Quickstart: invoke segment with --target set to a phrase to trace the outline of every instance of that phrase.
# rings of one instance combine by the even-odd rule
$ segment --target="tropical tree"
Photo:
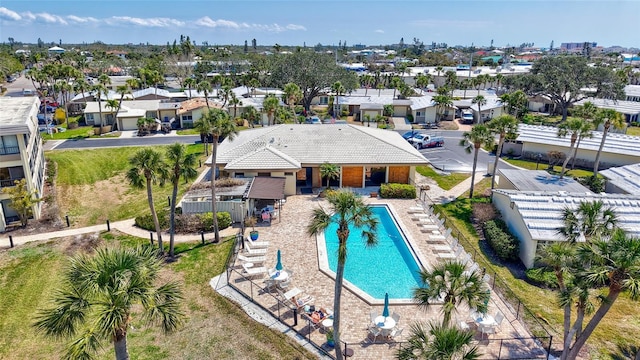
[[[184,79],[184,86],[186,86],[188,90],[188,98],[191,99],[192,95],[192,88],[194,88],[197,84],[196,79],[191,77]]]
[[[102,131],[102,127],[104,127],[105,126],[103,113],[102,110],[102,95],[107,95],[107,88],[102,84],[99,83],[94,85],[91,88],[94,93],[94,97],[96,97],[98,102],[99,107],[100,123],[101,128],[100,129],[100,134]]]
[[[284,94],[284,98],[289,106],[291,110],[294,119],[296,115],[295,112],[295,104],[302,99],[302,92],[298,85],[294,83],[286,83],[283,89]]]
[[[365,89],[365,96],[367,96],[368,90],[370,88],[374,85],[375,81],[375,78],[371,75],[367,74],[363,74],[365,75],[360,76],[360,81],[362,85]]]
[[[607,287],[606,292],[603,296],[599,306],[571,347],[563,349],[567,354],[566,358],[570,360],[576,359],[580,351],[597,326],[614,304],[621,293],[627,292],[632,300],[636,301],[640,300],[640,238],[630,236],[620,229],[616,229],[608,240],[596,240],[589,243],[581,244],[577,251],[582,263],[587,265],[580,275],[591,287]],[[569,335],[570,338],[578,329],[574,327]]]
[[[179,285],[175,282],[167,282],[161,285],[156,285],[160,279],[161,261],[152,247],[140,247],[138,248],[106,248],[98,249],[94,256],[80,254],[72,258],[69,265],[63,273],[62,283],[52,297],[52,307],[40,310],[35,320],[34,327],[48,336],[58,338],[71,338],[63,358],[72,359],[93,359],[100,346],[100,342],[106,340],[113,344],[116,359],[121,360],[129,359],[127,340],[127,333],[133,322],[134,316],[140,314],[141,318],[151,324],[158,324],[164,332],[169,333],[179,328],[185,315],[179,307],[183,298]]]
[[[338,179],[340,175],[340,166],[332,163],[324,162],[326,163],[321,164],[319,169],[320,171],[321,178],[326,179],[327,181],[327,189],[330,189],[330,181]]]
[[[29,191],[25,178],[19,180],[15,180],[13,186],[7,186],[0,190],[0,193],[8,195],[10,200],[10,207],[17,213],[23,228],[28,224],[28,220],[33,214],[33,206],[42,201],[42,198],[38,198],[37,190]]]
[[[209,94],[211,93],[212,89],[211,83],[207,80],[203,80],[196,85],[196,88],[198,92],[203,92],[204,94],[205,101],[208,109],[210,110],[211,109],[209,103]]]
[[[590,131],[590,127],[585,126],[585,120],[578,118],[569,118],[566,122],[559,124],[557,132],[557,136],[561,138],[568,136],[570,137],[570,143],[569,152],[563,163],[561,171],[560,178],[564,177],[566,167],[569,161],[575,154],[575,145],[579,136],[587,131]]]
[[[210,109],[204,116],[211,124],[211,132],[213,144],[211,162],[211,189],[213,224],[215,239],[216,244],[220,239],[217,216],[215,173],[217,168],[217,147],[220,139],[225,139],[232,141],[238,133],[235,123],[229,116],[228,112],[218,109]]]
[[[364,203],[363,199],[351,191],[345,190],[340,190],[328,194],[327,199],[330,205],[330,209],[316,208],[307,229],[308,235],[316,235],[323,232],[332,224],[339,226],[336,231],[338,240],[337,261],[334,296],[334,340],[336,344],[340,344],[341,298],[345,264],[347,259],[347,243],[351,231],[361,231],[360,238],[365,240],[365,246],[369,247],[377,245],[377,232],[378,220],[374,215],[371,207]],[[343,360],[342,346],[336,346],[336,360]]]
[[[429,84],[431,80],[431,75],[427,74],[418,74],[414,79],[417,87],[421,89],[421,93],[423,93],[423,89],[425,89]]]
[[[576,156],[573,157],[571,168],[574,168],[580,144],[583,138],[590,138],[593,136],[591,130],[593,130],[593,121],[598,111],[598,109],[593,103],[589,102],[585,102],[584,104],[579,106],[575,106],[572,110],[572,115],[579,117],[585,120],[585,129],[581,133],[576,143]]]
[[[163,161],[161,153],[151,148],[143,148],[135,153],[129,160],[131,167],[126,173],[126,177],[130,183],[134,188],[141,189],[146,187],[148,203],[151,213],[158,239],[159,252],[162,256],[164,252],[160,226],[157,214],[153,200],[152,185],[158,184],[163,186],[168,177],[167,164]]]
[[[460,145],[465,147],[465,151],[470,154],[473,150],[474,155],[469,198],[473,198],[473,194],[477,162],[478,152],[485,144],[493,145],[495,140],[492,133],[486,125],[481,124],[473,127],[470,132],[463,133],[463,138],[460,142]]]
[[[242,106],[243,104],[242,100],[241,100],[232,92],[230,92],[230,94],[229,105],[233,107],[233,118],[234,120],[237,116],[237,110],[238,106]]]
[[[487,102],[486,98],[482,95],[478,95],[472,99],[472,104],[473,104],[477,105],[478,111],[478,120],[477,122],[478,124],[482,123],[481,119],[482,121],[481,107],[487,104]]]
[[[242,117],[246,119],[248,121],[249,125],[249,126],[253,128],[255,124],[261,117],[260,113],[258,112],[256,108],[252,106],[249,106],[243,109]]]
[[[453,105],[453,101],[451,97],[447,95],[442,95],[438,94],[438,95],[433,96],[432,100],[435,105],[436,109],[436,117],[438,122],[441,121],[445,109],[452,106]]]
[[[90,86],[84,78],[79,78],[74,80],[74,91],[77,93],[83,94],[83,95],[91,88]],[[85,99],[87,98],[83,96]]]
[[[331,89],[335,94],[335,105],[333,111],[334,118],[335,117],[339,119],[341,114],[341,109],[339,103],[339,97],[343,94],[344,94],[346,90],[345,88],[340,81],[336,81],[336,82],[332,84]]]
[[[212,129],[212,125],[210,121],[207,117],[203,116],[194,122],[194,129],[199,132],[204,148],[205,156],[209,155],[208,139]]]
[[[502,153],[503,146],[506,139],[514,139],[517,137],[518,123],[515,117],[508,115],[502,115],[491,120],[487,125],[492,133],[499,135],[498,141],[498,145],[495,157],[491,185],[491,189],[493,189],[495,184],[495,177],[498,169],[499,159]]]
[[[568,241],[572,243],[585,241],[588,242],[595,239],[607,239],[613,232],[618,224],[618,219],[615,211],[611,208],[605,206],[604,202],[600,200],[594,201],[581,201],[577,208],[573,208],[567,207],[563,209],[562,214],[563,225],[558,229],[558,233],[562,235]]]
[[[117,114],[119,106],[119,101],[115,99],[108,99],[106,102],[105,107],[110,109],[111,110],[114,121],[117,117]],[[115,120],[114,123],[115,124],[116,124]]]
[[[278,98],[275,97],[275,95],[268,95],[264,98],[263,103],[263,109],[267,112],[268,118],[268,125],[270,125],[275,124],[274,115],[276,111],[279,106],[279,102]]]
[[[419,323],[411,324],[411,334],[406,344],[398,351],[396,356],[398,360],[472,360],[480,358],[477,347],[471,345],[473,340],[474,332],[461,330],[455,327],[430,322],[428,331],[424,326]]]
[[[447,326],[450,325],[452,313],[456,312],[456,308],[464,304],[470,308],[482,313],[486,313],[490,294],[487,284],[483,282],[481,276],[478,271],[467,272],[464,264],[457,261],[448,261],[435,264],[433,270],[421,270],[419,275],[423,286],[413,290],[413,297],[420,307],[428,307],[436,303],[441,304],[441,310],[443,314],[443,325]]]
[[[177,196],[180,178],[186,182],[195,178],[196,178],[198,174],[196,170],[196,155],[192,153],[188,153],[186,145],[179,143],[174,143],[167,148],[166,157],[169,168],[169,180],[173,186],[171,198],[170,211],[170,233],[169,256],[174,257],[175,218],[176,207],[177,203]]]
[[[608,132],[610,131],[611,127],[618,129],[623,128],[625,124],[624,116],[620,113],[612,109],[600,109],[597,113],[594,120],[594,127],[597,128],[601,125],[603,126],[602,137],[598,150],[595,161],[594,166],[594,176],[597,176],[599,169],[600,158]]]

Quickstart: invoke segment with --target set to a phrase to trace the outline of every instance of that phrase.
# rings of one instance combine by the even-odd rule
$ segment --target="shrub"
[[[197,215],[201,221],[201,228],[198,230],[205,231],[213,231],[213,223],[212,212]],[[226,228],[230,226],[232,222],[230,213],[226,212],[217,212],[218,227],[220,231],[221,230]]]
[[[243,127],[245,122],[246,121],[242,118],[238,117],[237,118],[236,117],[234,121],[236,125],[236,126]]]
[[[590,177],[580,178],[576,179],[582,184],[589,188],[589,189],[595,193],[599,193],[604,192],[605,186],[605,180],[606,179],[595,176],[588,176]]]
[[[491,220],[484,223],[483,229],[485,238],[489,243],[496,254],[501,260],[508,261],[517,260],[519,252],[519,242],[510,234],[506,228],[506,226],[502,220]]]
[[[412,123],[414,122],[414,118],[412,114],[407,114],[406,117],[408,121],[408,122]]]
[[[135,225],[143,229],[150,231],[156,231],[152,216],[150,213],[145,215],[139,216],[135,218]],[[169,226],[169,214],[167,210],[161,210],[157,212],[159,224],[161,229],[167,229]]]
[[[532,268],[526,270],[526,275],[528,280],[533,283],[533,284],[550,288],[558,288],[557,278],[553,270],[542,268]]]
[[[402,184],[391,183],[387,184],[382,184],[380,187],[380,196],[383,198],[393,198],[412,199],[416,198],[416,190],[414,186],[407,184]]]
[[[495,207],[489,203],[474,203],[473,206],[473,216],[476,222],[481,224],[491,220],[495,219],[497,215]]]

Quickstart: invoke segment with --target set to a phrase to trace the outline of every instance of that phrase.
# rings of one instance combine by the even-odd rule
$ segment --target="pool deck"
[[[280,212],[280,219],[273,219],[271,226],[256,226],[260,234],[259,241],[268,241],[270,245],[267,250],[265,268],[275,267],[277,250],[281,249],[283,266],[293,272],[290,288],[296,287],[313,296],[315,306],[331,309],[333,304],[334,280],[319,269],[318,251],[315,238],[305,233],[314,209],[321,206],[325,209],[329,208],[328,202],[313,195],[297,195],[289,197]],[[344,288],[342,294],[341,317],[341,340],[348,343],[350,348],[354,349],[354,356],[350,359],[393,359],[400,345],[396,343],[372,343],[368,340],[367,327],[370,322],[370,311],[382,312],[382,305],[371,305],[351,290]],[[478,331],[474,338],[483,358],[510,358],[540,357],[544,350],[531,339],[531,335],[509,310],[499,297],[492,293],[488,314],[495,315],[499,310],[506,316],[496,334],[482,337]],[[410,213],[410,208],[416,206],[416,200],[363,198],[369,204],[388,204],[422,263],[427,266],[443,260],[437,254],[436,245],[446,244],[430,231],[424,232],[420,218]],[[425,323],[432,320],[441,321],[441,306],[434,305],[424,309],[413,304],[392,304],[389,312],[397,312],[401,317],[397,326],[405,330],[396,341],[406,341],[410,331],[410,325],[416,322]],[[241,276],[242,267],[239,263],[232,265],[237,271],[231,272],[229,282],[247,294],[251,294],[260,305],[276,313],[280,310],[288,323],[292,323],[292,310],[286,313],[275,297],[277,293],[266,293]],[[324,332],[320,329],[310,329],[301,318],[295,328],[319,344],[326,342]],[[458,323],[470,318],[469,310],[459,308],[453,319]],[[254,284],[264,284],[260,277],[252,279]],[[457,257],[462,259],[463,253]],[[375,271],[374,263],[371,271]]]

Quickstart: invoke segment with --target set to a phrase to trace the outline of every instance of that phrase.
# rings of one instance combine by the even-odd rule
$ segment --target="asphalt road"
[[[22,93],[23,89],[28,89],[35,90],[32,82],[24,76],[24,73],[12,83],[6,82],[5,85],[7,91],[4,96],[15,97],[22,97],[23,95]]]
[[[155,135],[156,136],[137,138],[116,138],[94,139],[68,140],[55,147],[55,150],[74,149],[113,147],[143,146],[164,145],[169,145],[178,142],[186,144],[192,144],[200,141],[200,135],[171,136]]]
[[[431,163],[436,168],[442,171],[449,172],[471,172],[473,164],[473,153],[467,154],[463,146],[458,145],[462,137],[463,131],[422,130],[420,132],[431,134],[444,137],[445,143],[443,147],[427,148],[419,150]],[[476,171],[486,171],[488,163],[494,164],[495,156],[481,149],[478,154],[478,158]],[[499,167],[501,169],[517,169],[506,162],[501,160]]]

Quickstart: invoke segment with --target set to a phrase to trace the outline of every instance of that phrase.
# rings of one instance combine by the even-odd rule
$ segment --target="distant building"
[[[574,53],[582,53],[588,48],[592,49],[597,47],[597,42],[580,42],[576,43],[562,43],[560,49],[565,52]]]
[[[39,132],[37,115],[41,100],[35,97],[0,97],[0,188],[10,187],[14,186],[14,181],[25,179],[28,191],[35,191],[41,197],[43,192],[45,165],[42,140]],[[4,232],[8,224],[19,220],[18,214],[11,207],[11,201],[6,194],[0,194],[0,232]],[[39,219],[41,211],[42,203],[38,201],[32,209],[34,219]]]
[[[48,49],[48,52],[50,55],[55,54],[63,54],[66,50],[60,47],[56,46],[55,46]]]

